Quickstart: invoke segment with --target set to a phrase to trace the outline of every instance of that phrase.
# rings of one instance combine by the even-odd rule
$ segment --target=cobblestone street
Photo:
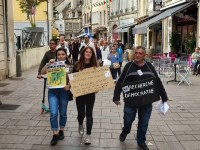
[[[53,147],[50,146],[50,142],[52,138],[52,132],[50,128],[49,113],[40,115],[43,85],[43,80],[38,80],[36,77],[38,66],[23,73],[22,80],[14,78],[13,80],[7,79],[0,82],[0,99],[3,104],[10,104],[21,105],[15,110],[0,110],[0,149],[11,149],[16,150],[20,149],[45,150],[125,150],[137,150],[137,143],[135,139],[135,136],[137,128],[137,120],[133,123],[131,134],[128,135],[127,139],[123,144],[119,140],[119,136],[123,123],[123,104],[117,107],[112,101],[113,93],[113,89],[102,91],[97,94],[94,110],[94,121],[92,133],[92,143],[89,147],[82,144],[83,138],[78,133],[77,111],[76,108],[75,100],[69,102],[67,115],[68,113],[67,125],[65,129],[65,140],[59,141],[57,146]],[[154,103],[154,107],[149,126],[147,136],[147,141],[148,147],[152,150],[200,150],[200,95],[198,94],[200,85],[200,78],[195,76],[190,75],[189,78],[193,83],[190,87],[185,83],[179,86],[175,83],[166,84],[167,81],[171,79],[164,79],[164,85],[168,94],[170,109],[165,116],[161,115],[155,108],[156,103]],[[11,91],[9,92],[2,92],[4,91]],[[47,96],[46,98],[46,105],[47,103]]]

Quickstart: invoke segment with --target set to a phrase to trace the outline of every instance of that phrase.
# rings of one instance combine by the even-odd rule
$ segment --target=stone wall
[[[24,71],[36,66],[39,65],[45,53],[45,52],[49,50],[49,47],[48,46],[36,48],[22,50],[20,51],[21,61],[21,67],[22,71]],[[37,75],[37,71],[35,74]]]

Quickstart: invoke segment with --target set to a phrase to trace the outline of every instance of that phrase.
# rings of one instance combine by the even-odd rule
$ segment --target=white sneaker
[[[90,135],[87,134],[84,141],[86,145],[90,145],[91,144],[91,140]]]
[[[79,125],[79,134],[82,135],[84,134],[84,129],[83,125]]]

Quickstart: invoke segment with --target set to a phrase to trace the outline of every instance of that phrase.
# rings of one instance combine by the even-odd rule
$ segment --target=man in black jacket
[[[166,92],[160,79],[157,74],[157,73],[151,63],[145,61],[145,59],[144,59],[146,55],[145,50],[145,48],[141,46],[137,46],[135,50],[135,57],[134,61],[127,63],[120,77],[119,78],[115,88],[114,93],[113,101],[116,105],[120,105],[120,94],[122,91],[122,87],[124,83],[127,84],[132,82],[135,83],[135,81],[142,81],[150,79],[156,80],[155,81],[153,85],[157,91],[158,92],[154,92],[154,95],[158,95],[153,99],[149,98],[149,96],[147,96],[145,100],[143,95],[143,97],[139,97],[137,92],[138,97],[131,95],[132,97],[128,99],[125,95],[124,100],[125,104],[124,107],[124,126],[121,133],[119,138],[122,143],[126,138],[127,134],[129,134],[131,129],[132,123],[135,119],[137,111],[138,111],[138,120],[137,139],[138,147],[139,147],[144,150],[149,150],[145,142],[146,140],[146,134],[148,126],[148,123],[151,115],[152,109],[152,103],[158,100],[159,100],[159,96],[161,96],[163,102],[166,102],[168,99]],[[135,85],[130,87],[135,91]],[[141,88],[141,85],[145,86],[143,85],[145,84],[138,84],[138,87]],[[124,94],[125,92],[123,88]]]
[[[74,42],[72,44],[72,58],[73,64],[77,61],[78,61],[79,48],[81,44],[79,43],[77,37],[74,37]]]

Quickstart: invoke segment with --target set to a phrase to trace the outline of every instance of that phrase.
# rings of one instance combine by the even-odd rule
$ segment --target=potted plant
[[[35,17],[36,12],[37,8],[40,4],[44,2],[48,2],[48,0],[15,0],[19,2],[19,6],[21,10],[21,12],[26,14],[27,16],[27,20],[29,20],[31,27],[27,27],[23,28],[24,33],[24,37],[22,37],[23,44],[23,48],[25,44],[26,46],[26,43],[29,43],[30,46],[40,46],[41,42],[42,35],[44,31],[44,28],[42,27],[37,27]]]
[[[179,36],[177,32],[173,32],[171,33],[170,42],[170,47],[172,52],[177,53],[179,52],[180,44]]]
[[[188,35],[188,37],[185,41],[185,46],[188,54],[192,54],[193,53],[196,46],[196,38],[194,38],[194,36],[192,32]]]

